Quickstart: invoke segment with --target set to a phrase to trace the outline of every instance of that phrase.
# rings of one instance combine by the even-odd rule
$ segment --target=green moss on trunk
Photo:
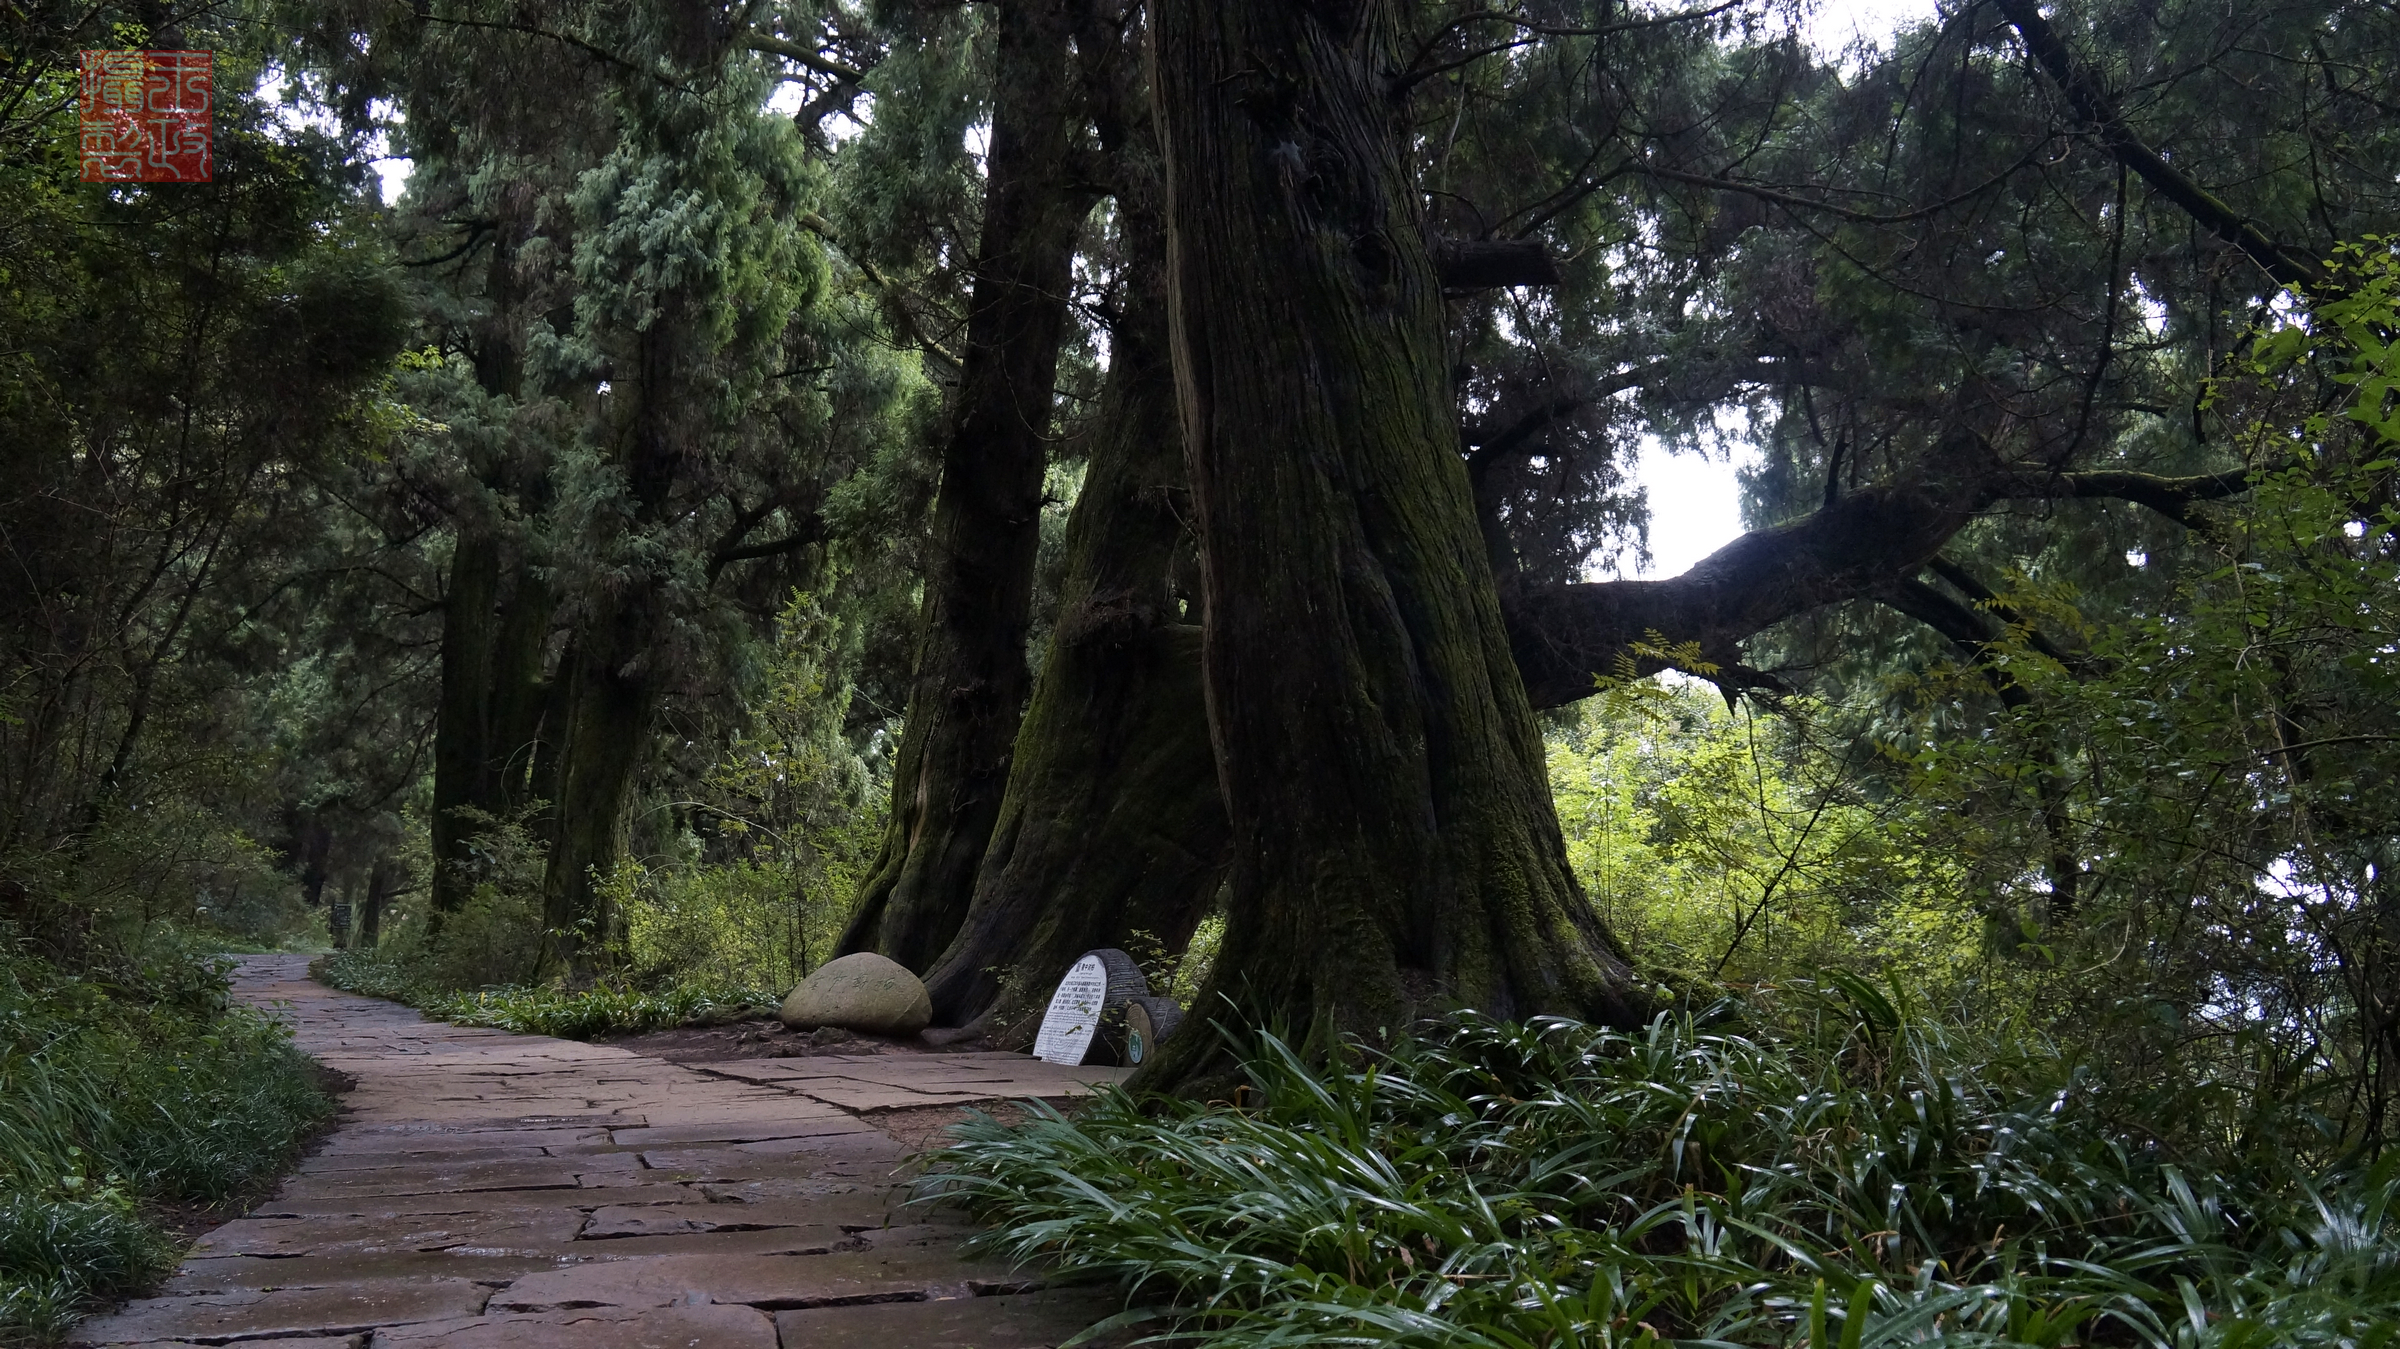
[[[876,951],[922,972],[950,942],[967,910],[979,865],[999,812],[1011,753],[1031,679],[1025,655],[1054,385],[1079,224],[1094,198],[1073,172],[1073,140],[1079,128],[1070,70],[1073,6],[1062,0],[1014,0],[999,7],[995,98],[984,217],[961,377],[935,505],[921,642],[895,771],[893,809],[881,855],[840,945],[841,952]]]
[[[1173,951],[1182,948],[1220,884],[1228,832],[1208,737],[1200,664],[1200,629],[1169,581],[1189,504],[1166,333],[1163,223],[1154,183],[1119,188],[1119,216],[1129,265],[1111,331],[1111,367],[1091,460],[1068,527],[1068,567],[1057,625],[1014,753],[1007,793],[963,926],[926,978],[940,1023],[1022,1033],[1068,966],[1089,948],[1135,946],[1140,932]]]
[[[1405,131],[1385,77],[1396,63],[1388,17],[1377,4],[1299,6],[1276,0],[1168,0],[1154,10],[1155,97],[1167,149],[1174,354],[1204,557],[1207,692],[1233,840],[1226,936],[1203,1002],[1227,996],[1249,1016],[1314,1036],[1399,1030],[1420,1012],[1451,1002],[1510,1017],[1550,1012],[1623,1022],[1643,1010],[1639,981],[1573,881],[1550,800],[1537,727],[1511,655],[1456,439],[1438,288],[1402,151]],[[1182,1036],[1143,1074],[1151,1086],[1192,1086],[1215,1070],[1209,1036]]]

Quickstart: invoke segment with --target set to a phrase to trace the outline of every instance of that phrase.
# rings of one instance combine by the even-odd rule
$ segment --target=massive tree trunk
[[[666,644],[674,600],[674,563],[629,566],[615,584],[587,593],[557,677],[563,688],[557,735],[552,837],[544,878],[544,921],[551,939],[545,959],[577,980],[588,978],[605,960],[618,918],[608,910],[603,882],[625,856],[629,813],[673,657]],[[696,376],[712,347],[700,305],[687,294],[669,294],[647,327],[627,336],[617,356],[609,411],[625,484],[625,526],[631,534],[664,533],[672,528],[677,484],[707,462],[712,429]]]
[[[464,866],[470,840],[482,830],[477,815],[506,820],[551,789],[533,776],[534,744],[542,716],[546,660],[555,601],[519,545],[504,539],[495,521],[472,510],[459,521],[444,600],[440,685],[434,749],[429,928],[458,908],[472,888]],[[522,326],[527,298],[516,274],[521,250],[534,231],[533,189],[519,182],[500,192],[485,285],[488,311],[475,335],[475,369],[480,389],[511,409],[523,391]],[[504,455],[480,468],[483,488],[532,506],[547,490]]]
[[[1025,652],[1058,353],[1065,326],[1071,268],[1080,222],[1094,198],[1072,175],[1076,109],[1070,77],[1071,10],[1069,0],[1008,0],[1000,6],[996,85],[985,204],[963,367],[936,500],[921,640],[895,772],[893,808],[881,855],[840,945],[841,952],[877,951],[921,972],[945,949],[968,908],[978,868],[999,810],[1030,676]]]
[[[655,658],[650,625],[641,621],[643,598],[639,597],[578,636],[559,673],[567,688],[557,774],[554,830],[544,878],[544,924],[551,937],[548,961],[578,977],[588,974],[600,958],[616,918],[607,909],[600,884],[624,856],[628,814],[639,769],[643,764],[656,700],[644,657]]]
[[[1129,262],[1110,341],[1111,367],[1089,467],[1067,528],[1068,570],[1050,646],[1014,751],[1007,792],[963,926],[927,977],[937,1021],[1019,1038],[1069,964],[1093,947],[1184,946],[1217,890],[1224,869],[1227,824],[1217,785],[1201,684],[1199,613],[1185,613],[1168,575],[1184,535],[1185,467],[1166,329],[1163,221],[1154,185],[1119,190],[1119,216]]]
[[[1261,1024],[1280,1020],[1317,1043],[1338,1032],[1399,1032],[1420,1012],[1453,1002],[1514,1018],[1548,1011],[1623,1023],[1642,1015],[1644,990],[1570,873],[1547,785],[1543,748],[1510,648],[1457,445],[1438,285],[1404,159],[1384,6],[1263,0],[1168,0],[1155,8],[1155,92],[1168,165],[1173,346],[1203,552],[1206,692],[1233,840],[1226,936],[1202,1004],[1224,997]],[[1143,1075],[1151,1086],[1192,1086],[1212,1072],[1210,1036],[1173,1039]]]
[[[551,789],[533,772],[544,697],[546,652],[554,606],[546,586],[488,530],[461,527],[445,597],[440,692],[436,725],[431,839],[433,858],[430,905],[434,923],[461,904],[471,887],[463,866],[471,839],[482,829],[477,814],[506,820]]]

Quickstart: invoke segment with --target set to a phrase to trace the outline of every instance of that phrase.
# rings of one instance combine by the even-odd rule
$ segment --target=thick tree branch
[[[1646,163],[1629,164],[1630,171],[1655,179],[1746,196],[1797,211],[1812,211],[1855,223],[1886,225],[1920,221],[1982,196],[2001,185],[2035,160],[2041,152],[2038,145],[2005,169],[1973,187],[1929,205],[1895,213],[1873,213],[1807,197],[1764,184],[1686,172]]]
[[[1539,433],[1579,409],[1641,385],[1667,372],[1671,358],[1662,358],[1619,372],[1594,382],[1574,394],[1560,394],[1518,418],[1496,434],[1469,442],[1468,463],[1470,474],[1479,479],[1492,465],[1524,451]]]
[[[751,33],[744,37],[742,45],[747,49],[784,58],[817,72],[854,85],[863,80],[864,72],[848,65],[828,58],[799,44],[769,34]]]
[[[2201,502],[2225,499],[2248,490],[2252,470],[2245,468],[2217,474],[2173,477],[2130,471],[2091,471],[2017,476],[1995,496],[2011,498],[2068,498],[2119,499],[2143,505],[2190,528],[2198,521],[2193,507]]]
[[[2175,478],[2120,470],[2057,474],[2020,473],[1995,464],[1987,442],[1969,433],[1952,435],[1934,460],[1952,473],[1866,486],[1799,521],[1745,534],[1675,578],[1503,588],[1503,603],[1517,666],[1536,707],[1559,706],[1594,693],[1596,676],[1612,673],[1620,653],[1654,633],[1667,644],[1697,643],[1705,658],[1727,669],[1738,669],[1741,641],[1778,622],[1830,605],[1860,598],[1890,602],[1920,570],[1939,563],[1939,550],[1981,510],[2011,499],[2079,497],[2133,500],[2189,525],[2194,505],[2245,491],[2247,471]]]
[[[801,520],[792,533],[777,539],[730,548],[719,552],[712,557],[708,569],[709,578],[713,582],[725,568],[737,562],[777,556],[797,551],[821,541],[826,533],[821,517],[812,513]]]
[[[812,210],[797,217],[803,227],[850,259],[864,277],[886,296],[888,311],[902,338],[945,364],[954,372],[962,368],[963,360],[922,330],[907,302],[904,289],[888,279],[861,254],[846,246],[823,217]]]
[[[1993,0],[2018,32],[2028,51],[2059,88],[2078,117],[2087,123],[2112,155],[2203,226],[2244,253],[2280,284],[2306,289],[2320,285],[2325,280],[2320,266],[2304,255],[2276,243],[2250,221],[2169,164],[2128,127],[2094,75],[2080,63],[2040,12],[2038,0]]]
[[[1977,667],[2000,700],[2011,708],[2027,705],[2031,699],[2027,691],[1992,660],[1991,647],[2001,639],[1989,619],[1975,608],[1912,576],[1899,581],[1875,597],[1889,608],[1926,625],[1949,641]]]
[[[1909,576],[1876,597],[1887,606],[1928,625],[1949,640],[1973,664],[2003,705],[2014,710],[2031,706],[2034,697],[1997,658],[1998,636],[1985,614],[1917,578]],[[2042,824],[2049,843],[2046,869],[2051,885],[2051,910],[2054,918],[2063,918],[2077,907],[2083,877],[2065,788],[2055,756],[2044,754],[2045,763],[2034,784],[2040,802]]]
[[[2072,668],[2082,663],[2074,659],[2037,630],[2023,615],[1963,567],[1947,558],[1937,556],[1929,561],[1928,568],[1963,594],[1979,609],[2018,629],[2033,649],[2064,667]]]
[[[1652,632],[1670,643],[1697,643],[1705,658],[1727,668],[1739,666],[1739,642],[1775,623],[1837,602],[1876,595],[1918,570],[1990,500],[1988,474],[1954,479],[1922,479],[1869,486],[1799,521],[1743,535],[1676,578],[1525,587],[1503,597],[1513,653],[1529,694],[1537,708],[1563,705],[1594,693],[1596,675],[1611,672],[1620,653]],[[1954,436],[1949,463],[1971,463],[1984,453],[1979,439]]]

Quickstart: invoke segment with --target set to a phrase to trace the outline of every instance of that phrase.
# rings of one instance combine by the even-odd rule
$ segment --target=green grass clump
[[[78,976],[26,957],[0,956],[0,1341],[45,1342],[95,1304],[140,1290],[172,1264],[175,1248],[143,1209],[148,1203],[217,1203],[279,1172],[332,1108],[282,1027],[247,1009],[227,1006],[222,963],[188,958]]]
[[[692,1021],[730,1021],[773,1011],[779,999],[764,990],[680,986],[653,992],[601,987],[577,991],[538,987],[515,987],[453,995],[426,1005],[427,1012],[461,1025],[485,1026],[517,1032],[580,1039],[673,1027]]]
[[[320,964],[324,980],[339,989],[402,1002],[434,1017],[454,1023],[582,1040],[668,1028],[694,1021],[730,1021],[773,1011],[780,999],[773,992],[758,988],[687,984],[649,991],[605,985],[575,991],[553,986],[506,985],[477,991],[446,990],[408,957],[353,950],[330,957]]]
[[[1630,1035],[1551,1018],[1517,1026],[1463,1013],[1381,1053],[1353,1048],[1350,1067],[1315,1070],[1275,1037],[1261,1036],[1246,1071],[1264,1103],[1246,1109],[1104,1094],[1071,1120],[1045,1110],[1015,1128],[984,1119],[960,1128],[925,1182],[931,1192],[963,1195],[991,1225],[984,1249],[1126,1282],[1209,1346],[1410,1345],[1529,1349],[1656,1342],[1863,1349],[1894,1344],[2389,1347],[2400,1334],[2400,1164],[2304,1171],[2255,1108],[2237,1131],[2214,1128],[2222,1095],[2120,1091],[2043,1045],[1968,1038],[1895,1015],[1879,996],[1862,1016],[1832,1000],[1783,1032],[1723,1033],[1687,1016]]]

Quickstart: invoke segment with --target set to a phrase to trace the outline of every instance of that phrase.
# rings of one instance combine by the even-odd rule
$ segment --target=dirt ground
[[[915,1037],[880,1037],[830,1029],[795,1033],[773,1019],[761,1018],[712,1027],[681,1027],[610,1038],[600,1041],[648,1057],[684,1064],[827,1055],[922,1055],[989,1050],[993,1045],[984,1038],[937,1046]],[[967,1110],[954,1106],[930,1106],[916,1109],[880,1110],[863,1117],[902,1141],[914,1153],[944,1146],[946,1130],[969,1117]],[[990,1102],[976,1108],[1007,1125],[1021,1122],[1028,1115],[1021,1105],[1009,1102]],[[1071,1115],[1080,1101],[1061,1097],[1046,1103]]]
[[[763,1017],[718,1026],[674,1028],[606,1038],[596,1041],[649,1057],[685,1064],[741,1059],[806,1057],[819,1054],[930,1054],[988,1050],[994,1046],[980,1038],[936,1046],[916,1037],[870,1036],[830,1028],[795,1033],[771,1018]]]

